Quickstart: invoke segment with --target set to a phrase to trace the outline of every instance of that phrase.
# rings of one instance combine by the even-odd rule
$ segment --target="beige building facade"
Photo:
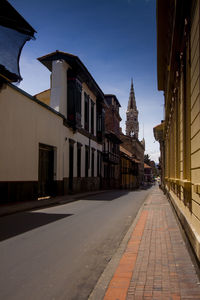
[[[154,128],[154,134],[156,139],[160,142],[161,148],[162,180],[162,185],[170,198],[173,204],[192,245],[197,257],[200,261],[200,41],[199,37],[200,27],[200,5],[199,0],[193,1],[165,1],[157,0],[157,28],[158,50],[158,89],[164,91],[165,103],[165,120],[159,125]]]

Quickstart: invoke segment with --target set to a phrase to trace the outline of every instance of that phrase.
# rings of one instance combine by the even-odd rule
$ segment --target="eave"
[[[167,44],[167,28],[166,24],[168,24],[168,20],[167,20],[169,5],[168,1],[157,0],[157,12],[156,10],[157,16],[157,66],[157,76],[158,90],[164,90],[164,81],[166,69],[167,68],[166,63],[166,54]]]
[[[34,37],[34,33],[36,32],[30,25],[14,8],[9,2],[5,0],[1,0],[0,20],[0,25],[4,26],[5,27],[13,29],[20,32],[24,34],[26,34],[32,37]]]

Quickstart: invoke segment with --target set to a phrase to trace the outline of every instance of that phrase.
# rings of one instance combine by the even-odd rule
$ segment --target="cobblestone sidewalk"
[[[167,199],[159,188],[155,186],[145,203],[144,207],[123,255],[105,294],[104,300],[162,299],[169,299],[176,300],[181,299],[188,300],[195,299],[200,299],[200,283],[176,220],[171,207]]]

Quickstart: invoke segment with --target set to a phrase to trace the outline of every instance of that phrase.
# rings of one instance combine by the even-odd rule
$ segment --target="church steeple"
[[[129,99],[128,106],[128,110],[132,109],[136,109],[136,105],[135,96],[133,84],[133,80],[131,77],[131,86]]]
[[[139,128],[138,117],[138,111],[136,105],[135,94],[133,84],[133,80],[131,77],[131,86],[129,98],[127,110],[126,115],[127,115],[126,128],[126,135],[133,136],[135,136],[137,139],[138,137]]]

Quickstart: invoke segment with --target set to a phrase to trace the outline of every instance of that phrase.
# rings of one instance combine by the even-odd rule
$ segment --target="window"
[[[84,127],[88,132],[89,130],[89,97],[85,92],[84,94]]]
[[[81,177],[81,149],[82,145],[79,143],[77,143],[77,177]]]
[[[74,76],[72,73],[72,71],[68,71],[67,78],[67,118],[73,127],[80,127],[81,123],[81,106],[82,90],[82,86],[80,81],[76,78]]]
[[[94,103],[91,99],[91,133],[94,134]]]
[[[99,142],[101,142],[103,137],[104,131],[105,117],[105,113],[104,109],[103,109],[101,104],[98,104],[96,107],[96,121],[97,127],[96,125],[97,131],[97,138]]]
[[[85,177],[88,177],[89,161],[89,147],[87,146],[85,146]]]

